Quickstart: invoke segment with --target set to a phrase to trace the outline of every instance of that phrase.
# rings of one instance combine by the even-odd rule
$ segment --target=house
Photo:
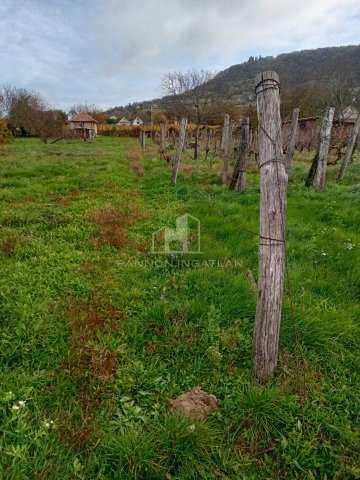
[[[117,125],[124,126],[128,126],[132,123],[124,117],[122,117],[117,123]]]
[[[296,141],[296,148],[301,151],[306,147],[309,151],[314,147],[314,143],[317,139],[319,127],[319,118],[321,118],[317,116],[312,117],[300,118],[298,121],[298,125]],[[282,126],[283,146],[285,152],[289,144],[291,129],[291,120],[282,122]]]
[[[90,116],[87,112],[80,112],[74,116],[69,120],[69,124],[70,130],[74,130],[77,137],[84,138],[84,140],[87,138],[93,138],[97,133],[97,121]]]
[[[132,121],[132,125],[135,126],[139,126],[144,124],[143,120],[139,117],[137,117]]]
[[[359,114],[358,110],[352,105],[349,105],[342,111],[338,118],[339,122],[340,123],[344,125],[351,125],[355,124]]]

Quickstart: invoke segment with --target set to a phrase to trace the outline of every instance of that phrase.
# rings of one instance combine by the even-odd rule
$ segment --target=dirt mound
[[[170,400],[169,409],[173,412],[178,412],[185,415],[205,421],[212,412],[218,409],[218,405],[216,397],[214,395],[210,395],[200,389],[197,387],[190,391],[182,394],[181,394],[171,401]]]

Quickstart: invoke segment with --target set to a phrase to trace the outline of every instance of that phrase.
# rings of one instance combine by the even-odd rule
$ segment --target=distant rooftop
[[[75,116],[73,117],[71,121],[80,122],[94,122],[98,123],[95,119],[90,116],[87,112],[80,112]]]

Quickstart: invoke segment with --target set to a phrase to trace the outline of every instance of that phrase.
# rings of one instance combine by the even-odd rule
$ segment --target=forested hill
[[[246,103],[255,101],[254,88],[254,81],[256,74],[269,70],[274,70],[279,74],[281,86],[283,92],[290,88],[313,82],[319,86],[323,85],[329,87],[333,91],[347,92],[347,98],[349,92],[360,92],[360,45],[348,46],[321,48],[281,54],[276,57],[264,57],[256,58],[252,57],[246,62],[232,66],[218,73],[214,79],[209,82],[213,84],[215,92],[226,98],[231,98],[240,103]],[[167,108],[166,97],[146,101],[136,102],[130,107],[115,107],[108,110],[108,114],[129,115],[129,111],[138,112],[137,108],[149,110],[152,103],[161,108]]]
[[[267,70],[274,70],[279,74],[282,87],[288,88],[311,81],[329,85],[334,81],[346,83],[349,87],[360,87],[360,45],[350,46],[322,48],[282,54],[275,57],[251,58],[246,62],[232,66],[218,74],[213,81],[217,91],[224,97],[238,97],[245,102],[254,98],[254,79],[257,74]]]

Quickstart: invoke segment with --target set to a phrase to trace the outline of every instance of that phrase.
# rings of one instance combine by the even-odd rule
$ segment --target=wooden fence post
[[[163,153],[165,152],[165,144],[166,132],[166,128],[165,123],[162,123],[161,125],[161,129],[160,146],[160,152]]]
[[[205,131],[204,129],[205,135],[205,161],[207,161],[207,159],[210,149],[210,132],[208,127],[205,127]]]
[[[287,151],[286,158],[286,169],[287,173],[289,173],[291,165],[291,161],[295,150],[296,141],[298,126],[299,108],[296,108],[293,110],[291,128],[290,139]]]
[[[145,131],[141,129],[140,132],[139,136],[140,144],[143,150],[144,152],[146,148],[146,135]]]
[[[258,134],[258,130],[255,130],[253,137],[254,145],[254,153],[255,161],[258,167],[259,167],[259,145]]]
[[[320,141],[318,157],[316,174],[315,185],[315,191],[319,192],[324,189],[328,157],[330,142],[330,138],[334,115],[335,109],[334,107],[328,107],[325,111],[322,124],[320,136]]]
[[[246,172],[249,147],[249,117],[242,118],[242,124],[241,128],[242,132],[242,140],[240,148],[241,151],[240,156],[239,168],[238,189],[239,192],[243,192],[245,189]]]
[[[341,180],[344,176],[347,168],[351,160],[356,144],[356,142],[360,132],[360,114],[359,114],[356,122],[353,128],[350,139],[349,140],[344,158],[337,178]]]
[[[187,120],[186,118],[182,118],[181,123],[181,127],[178,141],[177,146],[176,153],[173,165],[172,175],[171,182],[175,185],[177,181],[177,177],[180,160],[181,154],[183,151],[185,143]]]
[[[197,125],[196,128],[195,132],[194,145],[194,160],[197,160],[198,158],[199,143],[200,125]]]
[[[279,334],[281,315],[285,253],[285,231],[286,197],[287,183],[288,179],[282,147],[282,133],[280,111],[279,80],[278,74],[269,70],[255,77],[255,89],[257,100],[260,179],[260,233],[259,256],[259,273],[257,303],[253,342],[253,367],[256,377],[260,378],[273,374],[277,364]]]
[[[242,118],[241,129],[241,138],[239,146],[236,155],[234,168],[232,177],[230,182],[229,189],[234,189],[237,182],[238,184],[238,191],[242,193],[245,189],[245,183],[246,167],[249,148],[249,117]]]
[[[222,141],[222,146],[224,154],[223,165],[223,169],[222,180],[224,185],[228,184],[227,183],[228,173],[228,169],[230,157],[231,139],[231,134],[230,117],[227,113],[224,116],[224,121]]]

